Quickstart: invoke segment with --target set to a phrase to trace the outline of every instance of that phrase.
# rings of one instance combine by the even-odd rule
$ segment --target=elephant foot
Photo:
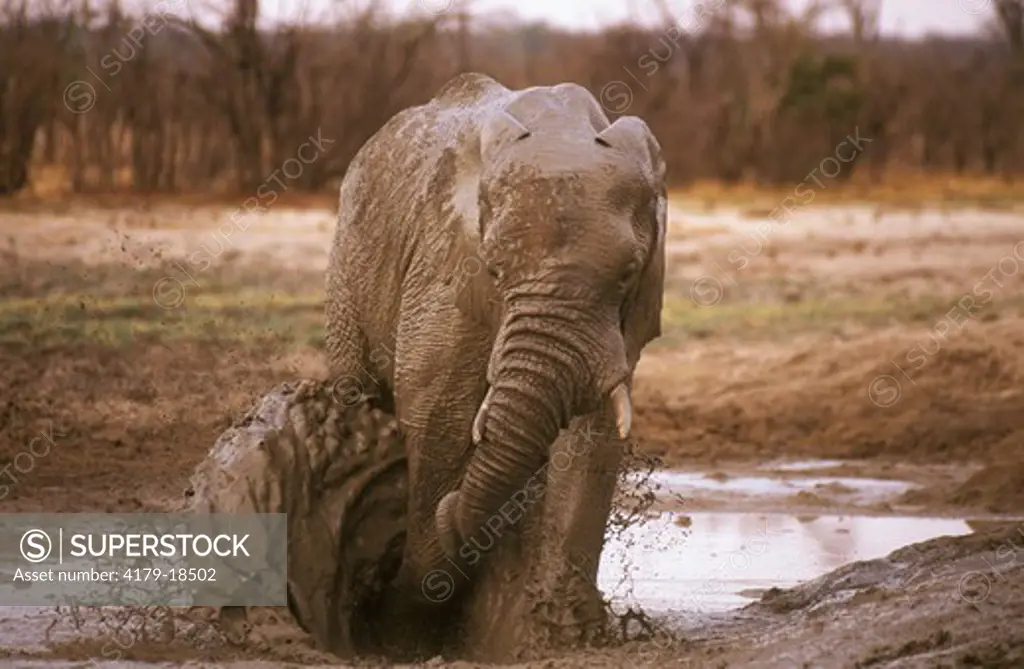
[[[446,556],[451,560],[457,560],[459,551],[463,541],[457,528],[456,519],[456,514],[461,494],[457,491],[452,491],[445,496],[438,505],[435,514],[435,523],[439,541]]]

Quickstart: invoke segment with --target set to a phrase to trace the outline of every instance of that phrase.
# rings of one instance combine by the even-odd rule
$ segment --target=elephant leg
[[[395,408],[407,454],[408,476],[408,502],[406,538],[400,570],[379,599],[379,616],[388,623],[380,627],[381,644],[393,655],[412,657],[434,656],[440,648],[423,644],[420,639],[442,644],[452,621],[449,604],[468,589],[469,578],[446,558],[436,533],[435,510],[442,497],[457,488],[471,453],[471,425],[486,390],[486,366],[490,350],[488,335],[473,324],[464,323],[458,311],[445,309],[441,300],[418,299],[409,301],[422,306],[418,311],[405,314],[398,328],[395,347]]]
[[[335,402],[345,407],[354,407],[368,398],[373,398],[373,405],[394,415],[393,398],[387,374],[387,359],[383,355],[390,348],[385,344],[371,349],[370,340],[363,326],[365,320],[348,288],[345,278],[329,272],[325,341],[332,395]],[[382,362],[385,369],[380,369]]]
[[[419,307],[404,313],[395,336],[394,383],[395,410],[407,456],[408,476],[408,501],[405,545],[398,573],[378,599],[376,616],[385,623],[378,627],[379,643],[393,655],[412,658],[436,655],[451,628],[450,604],[468,588],[469,580],[446,559],[437,536],[434,513],[441,498],[458,486],[472,450],[471,429],[476,411],[486,392],[486,368],[491,345],[487,334],[474,324],[467,324],[454,308],[446,309],[442,300],[419,297],[407,301]]]
[[[348,304],[332,305],[331,314],[346,313],[345,317],[335,316],[328,320],[326,343],[328,358],[330,391],[333,399],[339,406],[346,408],[357,406],[365,400],[370,400],[371,405],[394,416],[394,399],[387,368],[390,363],[385,355],[390,349],[386,343],[371,348],[370,342],[365,332],[358,326],[359,320],[348,312],[356,313]],[[343,323],[334,323],[334,318],[343,319]]]
[[[455,580],[466,580],[445,556],[436,533],[435,514],[438,503],[449,492],[457,488],[472,451],[471,430],[473,420],[486,392],[486,366],[490,351],[490,339],[474,324],[466,323],[457,311],[440,309],[428,318],[423,314],[406,319],[400,329],[396,353],[396,410],[407,448],[409,472],[409,532],[403,561],[396,585],[429,603],[449,599],[440,583],[436,592],[424,581],[434,570],[447,569]]]

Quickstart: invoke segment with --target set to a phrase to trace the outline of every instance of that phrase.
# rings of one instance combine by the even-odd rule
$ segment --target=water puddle
[[[606,545],[599,571],[599,585],[618,608],[638,605],[648,612],[673,612],[689,618],[741,607],[759,598],[766,589],[792,587],[854,561],[881,558],[900,547],[938,537],[970,534],[972,530],[964,520],[911,517],[879,517],[848,515],[797,516],[786,514],[769,514],[710,512],[692,513],[664,512],[641,524],[629,527]]]
[[[842,460],[818,460],[783,461],[776,463],[768,463],[758,468],[767,471],[801,471],[818,470],[839,467],[847,463]]]
[[[913,483],[897,480],[889,480],[855,477],[827,476],[791,477],[781,478],[770,476],[717,476],[696,472],[657,471],[651,474],[649,481],[659,487],[661,495],[678,495],[684,498],[700,496],[706,498],[715,494],[735,496],[786,497],[802,493],[824,493],[852,504],[868,504],[891,499],[916,487]],[[810,462],[776,466],[775,471],[787,466],[792,471],[819,468],[820,461],[814,461],[813,466]]]

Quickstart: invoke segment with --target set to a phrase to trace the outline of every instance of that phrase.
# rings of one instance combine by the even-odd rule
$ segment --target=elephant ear
[[[530,131],[506,110],[499,110],[488,117],[481,126],[477,137],[467,143],[464,154],[458,162],[455,194],[456,208],[463,221],[463,237],[456,279],[455,304],[460,311],[476,321],[496,326],[500,319],[501,300],[493,281],[487,271],[479,248],[484,235],[484,218],[480,209],[480,176],[485,167],[494,163],[503,148],[530,135]]]
[[[518,120],[505,110],[501,110],[488,117],[481,127],[480,136],[480,159],[483,166],[493,163],[499,151],[511,143],[529,137],[530,131]]]
[[[665,268],[665,242],[667,223],[667,196],[665,182],[666,167],[660,145],[644,121],[634,116],[625,116],[619,118],[606,129],[598,134],[596,140],[600,144],[621,151],[639,164],[646,175],[655,195],[654,210],[650,222],[650,250],[632,299],[627,305],[623,318],[624,331],[629,367],[633,368],[639,359],[641,351],[646,344],[661,335],[661,317]]]

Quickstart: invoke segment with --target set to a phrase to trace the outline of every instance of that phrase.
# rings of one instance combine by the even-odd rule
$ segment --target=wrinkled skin
[[[572,567],[593,584],[630,412],[628,392],[642,347],[660,333],[665,225],[664,165],[657,142],[641,119],[624,116],[611,125],[592,95],[574,84],[510,91],[485,75],[464,74],[450,81],[430,103],[398,113],[359,151],[341,186],[339,218],[327,272],[327,345],[337,400],[352,403],[367,395],[397,416],[406,443],[409,471],[409,533],[395,588],[401,597],[431,601],[423,580],[440,567],[478,577],[476,570],[492,556],[480,556],[524,514],[544,513],[547,532],[559,535],[563,549],[539,551],[552,574]],[[543,469],[554,448],[568,449],[559,431],[587,425],[598,435],[584,450],[573,446],[564,472]],[[524,489],[540,477],[559,504],[529,509]]]

